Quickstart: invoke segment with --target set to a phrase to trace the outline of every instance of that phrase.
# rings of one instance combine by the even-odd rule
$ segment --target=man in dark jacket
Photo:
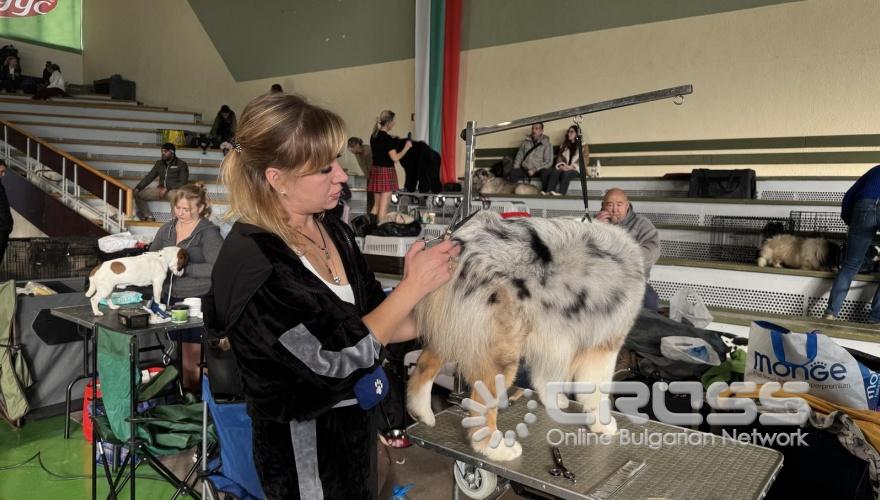
[[[12,231],[13,225],[13,220],[7,196],[2,182],[0,182],[0,263],[2,263],[8,243],[9,237]],[[5,175],[7,168],[6,162],[0,159],[0,180]]]
[[[161,159],[157,160],[150,172],[134,188],[137,216],[141,220],[155,221],[149,206],[149,201],[171,200],[174,190],[188,183],[188,166],[186,162],[176,157],[176,146],[171,143],[164,143],[161,148]],[[155,178],[159,179],[158,187],[148,187]]]

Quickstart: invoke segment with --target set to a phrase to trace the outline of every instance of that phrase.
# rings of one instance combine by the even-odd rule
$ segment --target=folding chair
[[[202,397],[206,409],[203,422],[203,443],[206,442],[208,427],[208,413],[213,424],[219,446],[220,455],[203,464],[203,497],[219,500],[221,491],[242,500],[259,500],[265,498],[253,460],[252,445],[252,429],[251,420],[246,411],[245,403],[239,398],[230,402],[216,401],[212,392],[208,376],[202,376]],[[203,452],[207,454],[204,444]]]
[[[141,384],[141,372],[135,355],[130,354],[131,335],[119,333],[99,326],[97,334],[98,374],[100,380],[103,415],[93,415],[96,424],[94,430],[100,458],[110,489],[108,498],[116,498],[130,479],[133,483],[136,469],[145,463],[176,488],[172,500],[183,494],[201,498],[193,488],[202,458],[201,453],[182,480],[160,462],[159,457],[179,454],[196,446],[202,440],[202,405],[197,403],[160,405],[135,415],[135,406],[157,397],[166,386],[177,378],[177,370],[172,364],[146,384]],[[127,447],[128,454],[114,474],[102,442],[112,444],[114,448],[114,462],[118,462],[120,447]],[[131,394],[132,380],[135,380],[135,394]]]

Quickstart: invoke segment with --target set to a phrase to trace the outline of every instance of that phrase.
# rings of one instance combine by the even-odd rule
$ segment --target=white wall
[[[9,237],[14,238],[46,237],[47,235],[41,231],[18,213],[14,210],[12,210],[13,222],[13,230]]]

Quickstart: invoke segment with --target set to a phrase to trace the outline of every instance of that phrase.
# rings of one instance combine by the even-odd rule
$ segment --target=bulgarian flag
[[[462,0],[416,0],[415,19],[415,124],[414,139],[426,141],[434,149],[441,152],[441,180],[445,183],[456,182],[455,155],[459,121],[457,117],[462,5]]]

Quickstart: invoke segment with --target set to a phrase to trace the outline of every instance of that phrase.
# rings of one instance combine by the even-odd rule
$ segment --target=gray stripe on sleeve
[[[354,345],[338,351],[324,350],[319,341],[304,325],[300,324],[284,333],[279,340],[286,349],[315,373],[321,376],[336,378],[343,378],[347,377],[356,370],[370,367],[379,356],[381,345],[371,333]]]
[[[317,453],[316,433],[315,420],[300,422],[293,419],[290,423],[291,442],[293,447],[300,498],[314,500],[323,500],[323,489],[320,477]]]

